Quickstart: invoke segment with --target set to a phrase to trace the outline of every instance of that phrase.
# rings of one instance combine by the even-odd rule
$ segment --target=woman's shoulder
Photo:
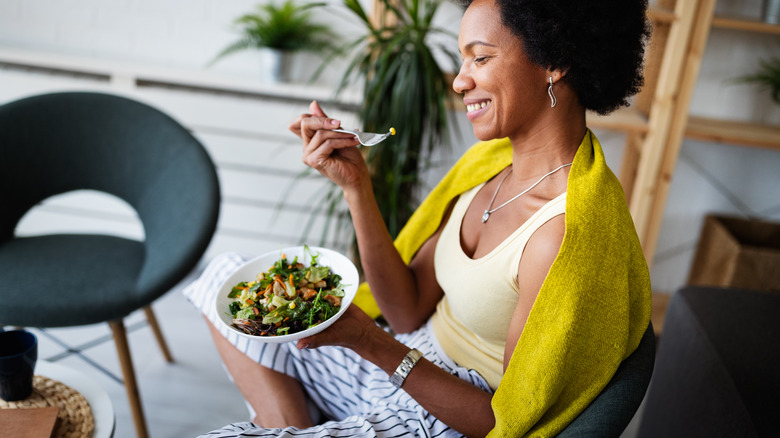
[[[546,220],[534,230],[527,243],[524,249],[524,256],[521,260],[534,260],[538,262],[547,261],[543,264],[546,273],[559,251],[566,231],[565,213],[554,215]],[[531,257],[524,257],[530,253]]]

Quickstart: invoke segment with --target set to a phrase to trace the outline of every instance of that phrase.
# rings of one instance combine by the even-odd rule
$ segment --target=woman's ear
[[[547,71],[547,76],[552,78],[552,83],[556,83],[561,79],[565,77],[568,71],[568,69],[554,69],[548,68]]]

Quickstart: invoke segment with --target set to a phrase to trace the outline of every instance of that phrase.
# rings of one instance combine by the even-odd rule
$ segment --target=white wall
[[[207,70],[254,80],[260,72],[260,64],[252,53],[240,53],[207,67],[217,53],[239,37],[232,22],[238,17],[253,10],[258,2],[254,0],[1,0],[0,5],[0,44],[9,47],[26,48],[48,52],[198,71]],[[329,6],[318,13],[317,20],[330,23],[342,32],[350,36],[360,29],[356,19],[341,19],[336,14],[336,7]],[[333,5],[338,1],[328,0]]]
[[[0,46],[26,48],[48,52],[198,71],[206,70],[251,80],[257,80],[260,68],[257,57],[253,52],[238,53],[207,67],[217,53],[238,37],[233,21],[268,0],[1,0],[0,5]],[[345,42],[361,32],[363,24],[338,0],[316,0],[328,6],[316,9],[315,20],[332,26],[343,37],[338,41]],[[440,9],[437,21],[443,23],[455,23],[455,32],[461,11],[454,3]],[[333,67],[324,77],[324,82],[332,82],[339,78],[341,69]],[[311,69],[319,65],[320,58],[308,56],[302,63]],[[370,11],[371,0],[360,0],[366,10]],[[310,76],[302,75],[299,79],[307,80]],[[312,0],[299,0],[303,3]]]
[[[231,28],[232,19],[254,8],[256,0],[0,0],[0,50],[26,50],[52,58],[63,57],[121,66],[125,68],[191,77],[252,90],[272,89],[258,78],[259,65],[252,53],[237,54],[209,68],[205,67],[215,54],[236,37]],[[285,131],[286,121],[306,108],[304,99],[283,100],[157,88],[128,88],[122,91],[159,106],[189,127],[201,138],[217,161],[228,201],[223,208],[220,231],[211,252],[233,248],[253,252],[287,243],[301,227],[300,212],[286,211],[287,219],[253,228],[244,219],[253,215],[268,216],[277,203],[256,188],[280,183],[273,175],[288,181],[303,168],[296,156],[296,139]],[[672,292],[685,283],[704,214],[716,212],[780,220],[780,152],[686,140],[675,173],[652,274],[655,290]],[[726,84],[729,78],[754,70],[760,58],[780,55],[778,37],[714,29],[708,44],[691,108],[691,114],[770,123],[780,122],[780,109],[763,93],[750,86]],[[68,88],[116,89],[109,84],[6,68],[0,70],[0,102],[41,91]],[[328,0],[332,7],[317,18],[332,24],[348,37],[358,30],[356,21],[339,18],[339,0]],[[718,11],[758,17],[760,1],[720,0]],[[621,134],[596,132],[604,143],[610,165],[618,170],[623,140]],[[335,68],[325,76],[320,87],[290,89],[297,96],[329,98],[328,87],[339,74]],[[445,7],[439,20],[456,31],[460,13],[456,5]],[[474,140],[463,117],[464,141],[453,148],[456,154]],[[285,158],[263,164],[265,158],[282,150]],[[449,154],[442,158],[442,167],[453,159]]]

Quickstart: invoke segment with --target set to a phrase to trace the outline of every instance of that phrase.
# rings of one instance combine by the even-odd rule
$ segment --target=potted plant
[[[236,19],[234,23],[237,27],[241,37],[221,51],[213,60],[211,64],[226,56],[241,51],[251,49],[260,50],[261,64],[269,71],[269,79],[273,82],[285,82],[289,80],[290,58],[294,52],[302,51],[321,52],[333,49],[335,36],[328,25],[316,23],[312,20],[312,9],[324,5],[324,3],[310,3],[298,5],[292,0],[286,0],[280,5],[270,3],[257,5],[256,12],[246,14]]]
[[[762,0],[762,18],[766,23],[773,24],[780,24],[780,0]]]
[[[735,79],[734,82],[739,83],[746,83],[755,84],[759,86],[770,90],[772,99],[776,104],[780,105],[780,58],[773,58],[761,60],[758,71],[752,74],[741,76]]]
[[[372,182],[381,213],[391,235],[395,237],[417,207],[422,189],[421,173],[430,168],[432,153],[436,148],[449,146],[449,131],[455,122],[449,115],[449,103],[451,96],[451,77],[440,64],[438,58],[452,62],[452,71],[456,70],[460,57],[455,50],[457,46],[456,34],[433,25],[433,21],[441,0],[377,0],[376,4],[385,11],[377,24],[373,22],[357,0],[344,0],[344,4],[361,22],[365,29],[365,33],[340,47],[340,52],[350,54],[343,76],[337,88],[337,94],[353,83],[362,88],[362,99],[357,110],[364,131],[383,132],[394,126],[398,134],[378,145],[363,150],[372,176]],[[327,194],[320,194],[318,211],[324,211],[329,218],[337,221],[336,225],[330,224],[329,230],[337,229],[336,234],[349,227],[348,213],[344,209],[340,191],[335,185]]]

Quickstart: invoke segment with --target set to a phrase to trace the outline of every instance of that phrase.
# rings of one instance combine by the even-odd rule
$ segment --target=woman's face
[[[476,137],[481,140],[507,137],[514,138],[528,133],[550,104],[547,94],[547,71],[527,59],[520,39],[515,36],[502,24],[498,7],[494,0],[475,0],[465,12],[460,26],[459,47],[462,58],[462,66],[453,83],[454,90],[462,94],[467,108],[467,117],[471,121]]]

